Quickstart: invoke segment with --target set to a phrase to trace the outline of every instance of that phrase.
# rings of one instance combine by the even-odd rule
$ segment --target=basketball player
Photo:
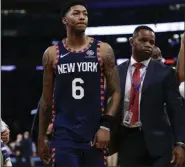
[[[185,80],[184,69],[185,71],[184,56],[184,49],[185,45],[184,38],[184,33],[181,39],[181,44],[178,58],[177,67],[177,71],[180,82],[184,81]]]
[[[180,83],[179,89],[182,96],[184,97],[184,89],[185,81],[184,83],[185,79],[184,70],[185,70],[184,57],[184,49],[185,45],[184,38],[184,33],[181,39],[181,44],[178,58],[177,67],[177,72]]]
[[[68,167],[91,166],[102,167],[106,165],[104,154],[110,139],[111,128],[115,120],[114,114],[115,115],[120,99],[120,95],[119,76],[115,64],[115,60],[113,50],[110,45],[85,35],[85,31],[88,21],[88,12],[84,3],[80,2],[74,2],[64,7],[62,14],[62,20],[67,32],[67,38],[64,39],[56,45],[48,48],[45,52],[43,56],[44,75],[43,76],[43,89],[40,107],[39,118],[39,133],[38,142],[39,156],[44,163],[49,163],[50,159],[47,146],[44,142],[44,138],[50,119],[51,108],[52,109],[53,133],[51,144],[52,154],[52,162],[53,166]],[[108,111],[104,111],[104,79],[105,77],[108,93],[114,101]]]

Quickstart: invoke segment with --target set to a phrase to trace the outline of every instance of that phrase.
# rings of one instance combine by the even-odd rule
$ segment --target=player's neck
[[[86,44],[87,40],[87,35],[86,37],[85,33],[79,33],[81,34],[73,33],[67,33],[67,45],[73,47],[79,47]]]

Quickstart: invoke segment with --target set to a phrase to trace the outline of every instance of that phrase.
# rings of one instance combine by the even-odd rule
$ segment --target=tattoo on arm
[[[42,101],[41,102],[39,116],[39,136],[45,136],[46,134],[47,129],[49,125],[49,123],[51,120],[51,112],[52,108],[51,105],[47,105],[46,102]]]
[[[106,49],[104,56],[103,56],[104,74],[105,75],[108,94],[111,98],[112,96],[112,103],[113,104],[109,105],[108,114],[113,115],[115,115],[115,113],[117,110],[119,104],[120,98],[120,83],[119,76],[117,68],[115,64],[115,58],[113,50],[110,46]]]
[[[112,94],[114,92],[120,92],[120,85],[118,72],[115,64],[115,58],[114,53],[112,49],[113,48],[108,48],[104,57],[103,56],[104,70],[104,74],[106,78],[107,87],[110,94]]]
[[[44,54],[43,57],[43,65],[44,69],[43,80],[43,88],[42,95],[40,103],[39,120],[39,136],[45,136],[49,123],[51,119],[52,107],[52,100],[53,82],[53,78],[52,63],[49,53],[48,49]]]

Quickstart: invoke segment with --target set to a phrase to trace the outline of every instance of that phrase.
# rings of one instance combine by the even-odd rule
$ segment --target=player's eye
[[[79,14],[76,12],[72,14],[75,15],[75,16]]]

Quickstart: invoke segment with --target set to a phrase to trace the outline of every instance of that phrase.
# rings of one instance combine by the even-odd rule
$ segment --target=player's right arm
[[[185,54],[184,56],[184,50],[185,44],[184,33],[181,40],[181,45],[178,58],[177,67],[177,72],[180,83],[181,82],[185,80],[184,72],[185,68],[184,59]]]
[[[47,146],[44,142],[44,140],[49,123],[51,119],[52,107],[52,103],[53,85],[53,64],[55,52],[54,47],[49,47],[45,52],[43,56],[43,65],[44,69],[43,80],[43,87],[41,99],[40,103],[39,120],[39,126],[38,143],[38,147],[39,155],[42,161],[49,164],[50,158]]]

